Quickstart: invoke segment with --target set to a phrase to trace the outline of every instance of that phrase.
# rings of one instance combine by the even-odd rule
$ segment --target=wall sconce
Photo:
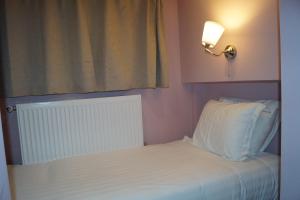
[[[202,38],[202,44],[204,47],[206,52],[210,53],[211,55],[218,56],[222,55],[224,52],[224,54],[227,59],[232,59],[236,57],[237,53],[237,52],[236,48],[232,45],[227,45],[225,49],[225,50],[218,54],[215,53],[210,50],[211,49],[215,46],[222,35],[224,31],[224,27],[221,25],[215,22],[211,21],[206,21],[204,27]]]

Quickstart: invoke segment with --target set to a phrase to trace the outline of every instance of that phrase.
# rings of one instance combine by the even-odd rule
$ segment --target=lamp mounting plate
[[[237,50],[236,50],[235,46],[231,45],[227,45],[224,51],[223,51],[226,58],[230,60],[230,59],[234,59],[235,58],[237,54]]]

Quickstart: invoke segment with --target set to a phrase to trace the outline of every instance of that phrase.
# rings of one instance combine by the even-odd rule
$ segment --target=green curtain
[[[2,87],[6,96],[42,95],[46,94],[125,90],[135,88],[145,88],[168,87],[167,55],[166,54],[163,23],[163,15],[162,0],[2,0],[1,5],[1,73]]]

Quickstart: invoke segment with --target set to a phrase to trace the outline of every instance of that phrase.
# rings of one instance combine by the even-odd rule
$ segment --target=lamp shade
[[[221,25],[215,22],[211,21],[206,21],[204,25],[204,28],[202,38],[202,45],[206,46],[207,47],[212,48],[215,46],[222,35],[224,31],[224,27]]]

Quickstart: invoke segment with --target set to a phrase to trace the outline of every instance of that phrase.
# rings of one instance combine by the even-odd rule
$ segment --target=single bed
[[[279,156],[261,152],[265,149],[260,149],[266,139],[256,136],[269,135],[277,114],[278,102],[248,103],[225,102],[212,100],[206,104],[194,132],[193,139],[187,138],[166,144],[143,146],[143,136],[141,104],[141,96],[131,96],[39,103],[17,105],[18,122],[20,135],[23,166],[9,166],[10,183],[13,200],[142,200],[174,200],[178,199],[191,200],[219,200],[269,200],[278,199]]]
[[[25,166],[10,166],[9,171],[12,195],[14,200],[94,200],[98,199],[125,200],[150,200],[183,199],[187,200],[198,199],[214,199],[234,199],[238,200],[251,199],[273,200],[278,198],[278,191],[279,157],[268,153],[262,153],[243,162],[229,161],[193,145],[189,142],[181,140],[170,143],[158,145],[153,145],[137,148],[76,157],[40,164]]]

